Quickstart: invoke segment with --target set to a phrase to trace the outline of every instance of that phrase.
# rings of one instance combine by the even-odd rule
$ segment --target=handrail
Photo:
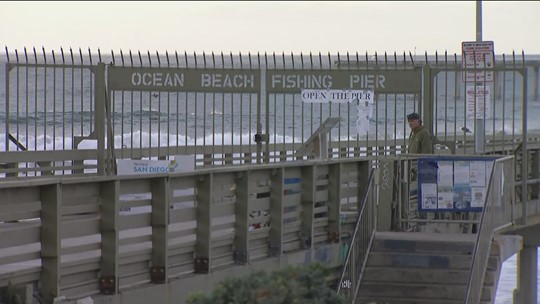
[[[490,253],[491,243],[495,230],[501,226],[513,222],[512,214],[513,190],[513,180],[505,180],[503,175],[514,176],[512,172],[506,172],[505,164],[510,163],[510,171],[513,167],[514,156],[509,156],[495,160],[492,169],[487,190],[487,194],[485,200],[472,258],[464,304],[473,303],[475,304],[480,302],[488,260]],[[510,205],[508,207],[506,202],[509,198]],[[511,193],[507,193],[510,189]]]
[[[373,194],[374,169],[372,168],[370,172],[367,187],[362,199],[361,209],[359,210],[354,232],[352,236],[346,258],[344,262],[337,288],[337,293],[345,295],[347,299],[351,302],[356,298],[370,248],[375,235],[376,225],[375,201],[372,196],[370,203],[368,200]],[[351,293],[351,287],[355,289]],[[355,258],[352,259],[353,253]],[[360,238],[358,237],[360,232]]]

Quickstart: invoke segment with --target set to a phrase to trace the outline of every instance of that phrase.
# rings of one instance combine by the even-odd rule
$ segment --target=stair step
[[[463,304],[463,299],[459,300],[438,299],[426,298],[392,298],[382,297],[375,299],[368,297],[358,297],[355,304]],[[480,304],[492,304],[492,301],[481,301]]]
[[[441,240],[432,240],[428,241],[395,239],[375,239],[372,246],[373,251],[409,252],[430,253],[443,253],[448,254],[450,253],[472,255],[474,248],[474,244],[462,242],[452,242]]]
[[[362,282],[384,282],[388,283],[403,282],[430,283],[437,282],[443,284],[460,284],[468,281],[469,275],[469,270],[441,269],[425,269],[411,268],[389,267],[367,266],[362,277]],[[490,286],[494,286],[495,275],[493,271],[487,271],[484,285]]]
[[[465,283],[461,284],[448,284],[440,285],[436,284],[400,283],[391,283],[383,282],[379,283],[367,282],[363,282],[360,287],[359,296],[362,297],[376,300],[380,298],[397,299],[408,298],[429,299],[452,300],[462,301],[466,292],[466,287]],[[482,301],[491,301],[491,293],[489,289],[484,288],[482,295]]]
[[[403,268],[443,269],[469,269],[471,264],[471,256],[463,255],[446,255],[426,254],[402,252],[371,252],[368,258],[367,265],[368,267],[373,266],[383,266]]]

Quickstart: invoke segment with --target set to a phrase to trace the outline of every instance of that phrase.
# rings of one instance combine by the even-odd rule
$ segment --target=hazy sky
[[[437,52],[461,53],[461,42],[476,40],[476,1],[421,1],[401,2],[379,1],[326,1],[310,1],[289,2],[281,1],[195,2],[151,1],[142,2],[112,1],[84,2],[75,1],[41,2],[22,2],[0,1],[0,42],[11,50],[44,46],[46,50],[70,47],[105,51],[118,50],[211,52],[294,52],[333,53],[340,52],[379,53],[390,52],[432,53]],[[526,51],[525,54],[540,54],[540,39],[537,34],[540,29],[540,1],[482,1],[483,39],[494,41],[496,54]]]

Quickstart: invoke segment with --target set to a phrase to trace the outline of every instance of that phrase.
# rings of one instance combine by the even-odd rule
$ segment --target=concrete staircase
[[[470,234],[462,234],[387,232],[378,232],[370,252],[356,303],[375,304],[438,304],[463,303],[466,291],[469,271],[476,235]],[[494,303],[502,261],[500,252],[495,244],[491,249],[481,301],[482,304]]]

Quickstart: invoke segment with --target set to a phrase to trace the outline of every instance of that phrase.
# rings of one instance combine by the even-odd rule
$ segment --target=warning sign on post
[[[494,45],[493,41],[474,41],[472,42],[462,42],[462,67],[465,69],[463,79],[464,82],[494,82],[494,74],[493,70],[494,66]]]
[[[467,118],[475,118],[477,119],[490,118],[491,106],[491,88],[489,84],[485,85],[481,84],[473,85],[475,84],[468,84],[466,87],[466,108]]]

